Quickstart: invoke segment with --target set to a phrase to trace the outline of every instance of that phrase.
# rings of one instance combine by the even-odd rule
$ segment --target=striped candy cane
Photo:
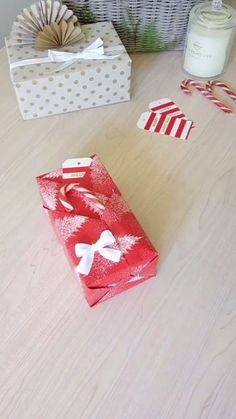
[[[191,86],[196,88],[197,90],[201,92],[202,95],[208,99],[216,106],[224,112],[230,115],[234,115],[234,112],[215,97],[212,93],[208,91],[206,87],[205,87],[200,83],[190,79],[185,79],[181,84],[181,88],[185,94],[191,95],[192,93],[189,87]]]
[[[220,87],[232,100],[236,102],[236,94],[231,90],[230,89],[226,84],[220,81],[214,80],[210,80],[212,81],[208,81],[208,84],[207,82],[206,86],[208,90],[208,91],[212,92],[214,89],[214,87]]]
[[[70,202],[67,197],[67,193],[71,190],[73,189],[83,194],[92,201],[97,208],[102,211],[104,211],[105,207],[94,194],[91,193],[91,191],[81,186],[77,183],[71,183],[62,186],[59,191],[59,199],[61,203],[67,211],[72,211],[74,208]]]

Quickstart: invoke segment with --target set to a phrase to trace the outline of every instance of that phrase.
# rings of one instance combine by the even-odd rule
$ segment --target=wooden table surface
[[[181,52],[133,56],[132,101],[126,103],[25,122],[21,119],[9,77],[5,50],[0,51],[1,103],[0,107],[1,153],[1,266],[0,413],[2,419],[236,419],[236,414],[236,124],[236,119],[218,110],[197,92],[191,97],[184,96],[178,86],[185,76],[181,69]],[[88,307],[63,252],[43,211],[34,177],[39,174],[58,168],[67,157],[86,156],[97,153],[110,172],[153,243],[160,253],[160,262],[158,276],[92,309]],[[163,97],[169,97],[175,100],[196,124],[190,139],[186,142],[155,134],[146,133],[135,126],[138,118],[151,101]],[[236,54],[224,78],[235,88]]]

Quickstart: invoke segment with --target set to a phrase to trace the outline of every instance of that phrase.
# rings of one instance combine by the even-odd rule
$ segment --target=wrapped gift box
[[[79,59],[69,66],[57,72],[54,71],[63,63],[40,63],[41,59],[47,57],[48,51],[37,51],[31,46],[12,45],[11,40],[6,40],[6,45],[10,68],[10,73],[23,119],[30,119],[68,112],[130,100],[131,60],[124,48],[111,22],[82,25],[82,30],[85,36],[79,43],[62,50],[74,53],[81,52],[98,38],[103,40],[105,52],[108,51],[111,56],[111,50],[114,49],[113,55],[120,55],[113,59]],[[40,62],[24,66],[24,61],[29,59],[37,60]],[[23,66],[19,66],[21,60]]]
[[[37,180],[44,207],[47,211],[58,237],[64,248],[72,267],[79,279],[89,305],[92,306],[134,286],[141,283],[156,274],[158,255],[132,212],[128,207],[115,183],[97,157],[93,156],[90,160],[90,166],[85,169],[78,182],[73,179],[65,180],[61,169],[53,172],[39,176]]]

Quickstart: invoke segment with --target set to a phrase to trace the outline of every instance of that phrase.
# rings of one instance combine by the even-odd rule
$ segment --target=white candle
[[[192,9],[190,16],[183,68],[185,71],[194,76],[201,78],[212,78],[220,75],[224,72],[228,59],[234,37],[236,21],[236,15],[233,9],[229,6],[224,6],[219,9],[213,9],[211,3],[204,4],[198,5]]]

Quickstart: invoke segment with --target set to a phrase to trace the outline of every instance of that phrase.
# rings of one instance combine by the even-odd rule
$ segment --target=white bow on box
[[[116,242],[116,240],[110,230],[104,230],[101,234],[99,238],[96,243],[92,244],[82,243],[77,243],[75,246],[75,253],[77,257],[81,257],[81,260],[76,268],[76,272],[86,275],[88,275],[91,269],[94,259],[96,251],[97,252],[106,259],[107,259],[113,262],[119,262],[121,257],[121,250],[111,248],[106,246],[110,246]]]
[[[114,59],[120,56],[125,50],[123,45],[119,45],[111,47],[104,48],[103,44],[103,40],[101,38],[97,38],[93,43],[86,47],[80,52],[69,52],[57,50],[48,50],[48,56],[46,57],[21,60],[10,64],[10,69],[13,69],[17,67],[33,65],[37,64],[56,63],[65,63],[51,71],[56,72],[60,71],[69,66],[75,62],[79,60],[107,60]],[[106,53],[112,53],[115,52],[119,52],[119,54],[111,55]]]

